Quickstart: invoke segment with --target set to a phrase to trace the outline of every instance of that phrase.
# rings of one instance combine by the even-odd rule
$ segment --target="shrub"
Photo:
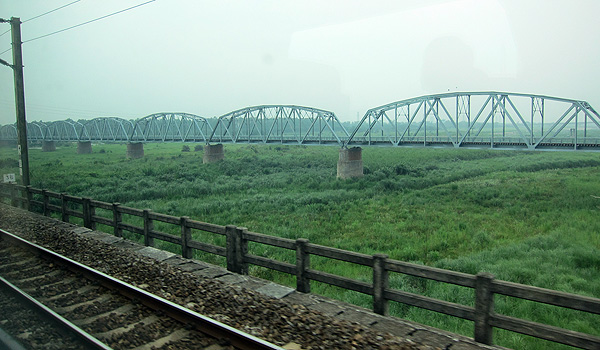
[[[19,163],[18,164],[18,160],[10,158],[5,158],[7,159],[0,159],[0,167],[5,168],[13,168],[18,167]]]
[[[187,145],[183,145],[182,150],[182,152],[190,152],[190,147]]]
[[[202,151],[203,151],[203,146],[201,145],[196,145],[194,149],[195,152]]]

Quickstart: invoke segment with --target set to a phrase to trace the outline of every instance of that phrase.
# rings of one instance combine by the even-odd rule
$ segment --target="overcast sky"
[[[301,1],[273,0],[158,0],[146,5],[69,31],[24,43],[23,51],[27,120],[91,119],[100,116],[141,117],[158,112],[187,112],[206,117],[218,116],[242,107],[265,104],[293,104],[332,110],[342,120],[355,120],[371,107],[422,95],[452,91],[483,91],[490,90],[539,94],[585,100],[600,111],[600,27],[598,20],[600,1],[596,0],[305,0]],[[22,36],[25,41],[139,4],[145,0],[82,0],[74,4],[45,16],[23,23]],[[20,17],[23,21],[69,3],[74,0],[0,0],[0,18]],[[0,125],[15,122],[13,77],[11,68],[0,66]],[[10,48],[10,32],[0,37],[0,52]],[[11,62],[12,56],[9,50],[0,57]],[[0,34],[11,28],[8,24],[0,24]]]

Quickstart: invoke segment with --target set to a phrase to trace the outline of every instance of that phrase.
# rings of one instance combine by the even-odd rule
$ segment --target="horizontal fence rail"
[[[305,239],[288,239],[252,232],[245,228],[232,225],[223,226],[193,220],[185,216],[179,217],[123,206],[119,203],[109,203],[31,187],[11,184],[0,184],[0,201],[9,200],[11,205],[32,210],[37,209],[47,216],[57,212],[63,221],[69,222],[71,216],[82,219],[85,227],[95,230],[97,223],[112,227],[114,236],[123,237],[123,230],[143,236],[145,246],[154,246],[155,239],[175,244],[181,247],[181,255],[185,258],[193,258],[195,250],[225,257],[228,271],[247,275],[249,264],[296,276],[296,290],[305,293],[311,292],[311,280],[372,296],[374,312],[384,315],[388,313],[389,300],[449,315],[474,322],[474,339],[478,342],[491,345],[493,341],[493,329],[498,328],[584,349],[600,349],[600,337],[494,313],[494,295],[502,295],[600,315],[600,299],[498,280],[488,273],[468,274],[394,260],[383,254],[368,255],[314,244]],[[391,272],[474,289],[475,294],[474,307],[454,303],[396,289],[389,287],[389,276]],[[366,267],[372,270],[372,282],[365,282],[311,268],[310,257],[315,256]],[[295,263],[279,261],[249,253],[249,242],[287,250],[295,253]],[[225,237],[225,246],[193,240],[192,229]],[[178,227],[180,234],[174,235],[156,230],[153,225],[158,222]],[[96,215],[96,208],[111,213],[110,217]],[[131,217],[137,224],[126,222],[124,216]]]

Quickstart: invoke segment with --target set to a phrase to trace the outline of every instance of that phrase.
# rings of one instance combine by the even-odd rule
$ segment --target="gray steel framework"
[[[388,104],[368,110],[345,144],[386,144],[394,146],[413,145],[444,145],[458,148],[471,146],[476,147],[536,149],[548,147],[571,147],[575,149],[590,147],[600,147],[600,116],[587,102],[547,96],[500,92],[457,92],[418,97]]]
[[[221,116],[209,140],[213,142],[220,142],[277,143],[308,144],[335,144],[342,145],[349,135],[335,114],[329,111],[308,107],[289,105],[263,105],[240,109]]]
[[[17,132],[16,123],[14,124],[10,124],[1,126],[0,129],[0,140],[12,140],[16,141],[17,139]],[[28,132],[28,136],[29,138],[29,134]]]
[[[205,118],[186,113],[158,113],[147,116],[136,121],[134,125],[128,141],[148,142],[155,141],[163,142],[172,141],[184,142],[187,141],[208,143],[208,137],[213,133],[213,128]]]
[[[97,141],[104,142],[129,141],[132,132],[135,124],[131,121],[115,117],[99,117],[85,122],[83,130],[80,136],[80,141]]]
[[[351,145],[432,146],[492,148],[535,149],[554,148],[591,149],[600,150],[600,116],[588,102],[540,95],[500,92],[456,92],[424,96],[391,103],[368,110],[350,135],[333,112],[314,108],[290,105],[266,105],[243,108],[210,120],[188,113],[156,113],[134,121],[113,117],[97,118],[87,121],[66,120],[53,122],[28,122],[28,140],[124,142],[190,142],[316,144],[332,144],[344,147]],[[0,126],[0,140],[17,140],[17,135],[15,124]]]
[[[84,125],[80,122],[69,120],[65,120],[63,121],[58,121],[47,123],[40,123],[39,122],[40,126],[45,126],[45,128],[41,127],[43,134],[43,140],[65,141],[80,140],[82,134],[84,130]]]

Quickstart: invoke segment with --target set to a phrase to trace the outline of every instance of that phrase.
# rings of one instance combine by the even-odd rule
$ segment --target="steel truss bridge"
[[[344,147],[356,145],[414,146],[496,148],[536,150],[549,148],[566,149],[600,149],[600,116],[588,102],[540,95],[499,92],[455,92],[420,97],[394,102],[368,110],[350,134],[333,112],[309,107],[286,105],[268,105],[248,107],[228,113],[218,118],[207,118],[185,113],[156,113],[134,121],[113,117],[103,117],[85,121],[32,122],[27,124],[28,139],[32,141],[150,142],[254,143],[305,144],[330,144]],[[17,140],[16,124],[0,126],[0,140]]]

